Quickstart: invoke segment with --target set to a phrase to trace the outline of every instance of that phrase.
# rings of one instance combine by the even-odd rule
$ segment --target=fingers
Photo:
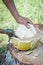
[[[33,22],[29,19],[27,19],[26,26],[28,28],[30,28],[29,24],[32,24],[34,26]]]
[[[28,18],[27,23],[33,24],[33,22],[29,19]]]
[[[29,23],[25,22],[24,25],[29,29],[30,28]]]

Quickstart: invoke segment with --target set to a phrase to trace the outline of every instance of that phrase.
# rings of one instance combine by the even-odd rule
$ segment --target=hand
[[[19,16],[19,18],[17,20],[18,23],[23,24],[24,24],[27,28],[28,24],[33,24],[31,20],[25,17]]]

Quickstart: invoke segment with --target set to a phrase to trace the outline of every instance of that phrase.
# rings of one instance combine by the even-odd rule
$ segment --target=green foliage
[[[1,35],[0,39],[0,43],[1,43],[3,39]]]
[[[4,43],[0,49],[0,54],[1,54],[5,53],[6,47],[6,45]]]
[[[6,35],[4,35],[0,34],[0,54],[1,54],[5,53],[8,40],[8,36]]]

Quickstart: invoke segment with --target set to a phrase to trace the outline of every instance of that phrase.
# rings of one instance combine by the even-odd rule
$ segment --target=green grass
[[[38,23],[43,24],[43,0],[14,0],[15,2],[16,7],[18,11],[20,14],[21,15],[25,17],[30,18],[34,23]],[[6,28],[4,29],[9,28],[14,28],[12,29],[16,30],[18,26],[16,25],[18,25],[13,17],[9,11],[3,3],[2,0],[0,0],[0,28]]]
[[[0,54],[5,53],[7,42],[8,44],[8,37],[9,36],[0,34]]]
[[[5,53],[6,49],[6,44],[5,46],[4,43],[0,49],[0,54],[1,54]]]

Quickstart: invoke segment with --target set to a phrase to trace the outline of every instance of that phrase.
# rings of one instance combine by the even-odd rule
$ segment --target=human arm
[[[26,26],[29,24],[27,23],[31,23],[32,24],[31,20],[20,15],[17,10],[15,4],[13,0],[3,0],[3,1],[7,7],[10,11],[11,13],[14,17],[18,23],[23,24]]]

